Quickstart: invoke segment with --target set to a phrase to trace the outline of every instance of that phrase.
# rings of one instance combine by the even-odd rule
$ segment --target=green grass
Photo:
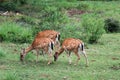
[[[17,42],[26,42],[24,41],[29,42],[30,42],[32,37],[32,30],[30,28],[26,28],[22,27],[19,25],[13,22],[3,22],[0,27],[0,34],[1,36],[0,37],[2,37],[4,41]]]
[[[99,38],[99,43],[97,44],[92,44],[94,45],[88,44],[87,47],[88,45],[88,49],[86,49],[86,51],[88,55],[89,63],[89,67],[85,67],[85,60],[83,56],[81,54],[81,60],[80,60],[78,65],[74,67],[74,63],[76,59],[76,57],[73,53],[72,56],[72,65],[69,65],[68,62],[68,58],[67,58],[65,53],[64,53],[59,57],[58,61],[50,65],[47,65],[47,61],[45,58],[48,56],[43,57],[42,55],[39,56],[39,60],[37,64],[35,61],[36,59],[36,55],[31,53],[28,54],[31,56],[27,57],[30,59],[26,59],[25,63],[21,63],[19,60],[19,54],[21,50],[21,48],[29,46],[29,44],[22,44],[4,43],[0,43],[2,49],[5,50],[6,54],[7,55],[3,58],[0,58],[0,74],[1,80],[41,80],[119,80],[120,68],[120,45],[119,47],[120,41],[120,35],[119,33],[113,34],[104,34],[100,40]],[[34,51],[33,53],[35,53]]]
[[[1,47],[0,49],[0,58],[1,58],[5,57],[5,53]]]
[[[17,43],[30,42],[36,34],[38,32],[46,29],[53,29],[57,31],[61,32],[62,36],[61,36],[61,39],[63,39],[66,38],[66,34],[67,34],[67,37],[71,37],[71,36],[76,38],[82,38],[85,41],[86,40],[86,43],[89,39],[87,39],[88,37],[91,37],[91,35],[86,36],[87,35],[81,32],[85,32],[85,33],[89,31],[84,31],[82,28],[82,27],[85,27],[86,24],[89,27],[90,26],[91,27],[92,26],[94,30],[92,30],[94,32],[92,33],[91,31],[88,34],[92,34],[92,38],[97,38],[96,40],[102,35],[102,31],[99,32],[96,31],[96,29],[98,30],[101,30],[99,28],[103,27],[106,19],[112,18],[120,22],[120,6],[119,3],[120,1],[30,0],[30,1],[28,1],[28,4],[22,6],[18,6],[18,11],[20,11],[20,13],[22,13],[22,16],[15,15],[15,16],[0,16],[0,22],[2,24],[0,28],[0,38],[1,38],[1,36],[6,36],[3,38],[3,41],[17,42]],[[79,13],[79,11],[84,10],[86,13],[80,15],[77,15],[77,14],[73,16],[69,16],[67,12],[73,9],[76,9],[77,7]],[[8,23],[10,27],[12,26],[13,27],[13,29],[10,29],[8,28]],[[8,34],[9,32],[14,32],[15,34]],[[72,33],[70,33],[74,31],[74,34]],[[83,22],[85,25],[82,25]],[[93,34],[97,34],[97,36],[96,35],[93,35]],[[83,34],[86,38],[83,37]],[[94,27],[98,27],[98,28],[94,28]],[[92,21],[92,20],[95,20],[95,21]],[[88,12],[86,12],[87,10]],[[85,21],[85,19],[87,20]],[[5,25],[5,28],[4,28]],[[8,31],[11,30],[11,31]]]
[[[120,70],[120,33],[114,33],[112,34],[105,34],[99,39],[97,44],[87,44],[88,49],[87,47],[86,51],[88,55],[89,63],[89,67],[85,67],[85,60],[83,56],[81,54],[81,60],[80,60],[78,65],[74,67],[74,63],[77,58],[73,53],[72,56],[72,65],[68,65],[68,59],[65,53],[62,54],[59,58],[57,62],[53,62],[53,64],[49,65],[47,65],[47,56],[43,57],[42,55],[39,56],[39,60],[36,64],[36,54],[34,51],[29,53],[28,54],[25,58],[25,62],[21,63],[19,58],[20,56],[21,48],[25,48],[29,46],[31,44],[17,44],[5,42],[0,43],[0,80],[119,80]],[[45,13],[43,9],[47,7],[51,9],[58,8],[66,8],[62,10],[61,10],[63,14],[67,12],[67,10],[77,8],[84,10],[91,11],[90,13],[86,13],[81,15],[75,15],[68,18],[66,19],[69,19],[67,23],[63,21],[63,23],[62,23],[58,20],[59,24],[56,21],[57,27],[61,29],[56,31],[60,31],[62,36],[61,40],[62,40],[67,37],[71,37],[80,38],[81,34],[81,27],[85,27],[81,25],[81,20],[83,20],[86,16],[89,19],[94,18],[98,20],[102,20],[102,22],[108,18],[113,18],[119,21],[120,21],[120,8],[119,1],[104,1],[106,2],[100,1],[84,1],[80,2],[78,1],[68,2],[65,0],[55,0],[40,0],[34,1],[36,0],[31,0],[28,2],[32,5],[24,5],[19,7],[21,11],[21,13],[23,13],[22,17],[20,16],[0,16],[0,24],[1,22],[0,30],[0,34],[3,33],[7,36],[7,40],[10,41],[13,37],[16,41],[16,37],[20,38],[17,35],[18,34],[22,36],[26,35],[25,38],[30,40],[32,39],[27,37],[32,37],[32,34],[31,29],[27,29],[33,27],[40,27],[40,30],[37,28],[38,32],[42,30],[41,28],[42,28],[40,23],[42,19],[46,19],[46,21],[48,17],[42,15]],[[7,33],[9,30],[15,32],[16,36],[14,35],[11,37],[8,36]],[[48,26],[45,22],[43,28],[50,27],[51,25]],[[21,25],[22,21],[27,23]],[[53,20],[54,18],[52,19],[51,18],[51,14],[49,19]],[[35,34],[37,32],[32,29]],[[50,22],[54,22],[59,18],[55,17],[56,18],[57,18],[55,21]],[[62,18],[60,18],[60,20],[65,20]],[[27,36],[27,34],[30,34],[31,36]],[[82,4],[82,9],[81,6],[81,5],[78,4]],[[21,39],[24,41],[26,40]]]

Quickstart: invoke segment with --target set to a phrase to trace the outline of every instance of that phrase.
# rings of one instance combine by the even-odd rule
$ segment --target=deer
[[[38,60],[39,50],[43,50],[44,51],[48,54],[49,58],[47,65],[48,63],[48,65],[51,64],[52,53],[54,44],[54,41],[52,39],[48,38],[44,38],[46,37],[42,38],[35,38],[31,45],[27,48],[25,50],[25,48],[21,51],[20,56],[20,60],[23,62],[25,55],[29,52],[33,50],[35,50],[37,54],[37,56],[36,63]]]
[[[79,60],[80,60],[80,53],[81,51],[84,56],[86,60],[86,66],[88,66],[88,62],[87,55],[84,48],[84,43],[79,39],[72,38],[68,38],[64,40],[61,47],[58,51],[55,52],[54,57],[54,61],[57,61],[59,55],[63,53],[65,51],[67,53],[69,60],[69,64],[71,64],[71,52],[75,52],[73,53],[77,56],[77,60],[74,65],[77,65]]]
[[[36,38],[39,38],[44,37],[49,38],[53,40],[55,45],[55,48],[59,49],[60,45],[60,33],[54,30],[43,30],[45,31],[38,32],[38,35],[37,33]]]

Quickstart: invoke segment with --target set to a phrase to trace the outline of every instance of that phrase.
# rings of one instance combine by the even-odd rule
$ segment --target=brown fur
[[[48,52],[48,54],[51,58],[52,54],[53,53],[49,52],[49,48],[51,43],[54,43],[52,39],[48,38],[35,38],[32,44],[32,45],[25,49],[24,48],[21,54],[21,55],[20,59],[22,62],[26,54],[32,50],[36,50],[37,54],[37,58],[38,60],[39,49],[40,49],[46,52],[47,54]],[[48,64],[52,63],[51,62],[50,58]]]
[[[52,39],[54,42],[57,35],[58,34],[60,33],[53,30],[46,30],[44,31],[39,32],[36,36],[36,38],[39,38],[44,37]]]
[[[72,38],[68,38],[64,40],[62,44],[62,47],[60,49],[60,51],[59,49],[56,53],[55,51],[54,58],[55,62],[56,61],[59,55],[63,53],[63,51],[66,51],[68,53],[68,57],[70,57],[70,53],[72,52],[76,53],[75,54],[78,58],[76,62],[76,65],[80,59],[80,54],[79,56],[78,48],[80,48],[80,49],[83,53],[86,59],[86,63],[88,66],[87,62],[88,64],[87,56],[84,50],[83,51],[81,47],[80,46],[80,45],[84,46],[84,44],[81,40]],[[70,63],[71,65],[71,60]]]
[[[57,36],[61,34],[60,33],[56,31],[52,30],[47,30],[39,32],[36,36],[36,38],[39,38],[44,37],[52,39],[54,41],[55,45],[55,46],[58,50],[60,46],[60,42],[58,41],[56,41]]]

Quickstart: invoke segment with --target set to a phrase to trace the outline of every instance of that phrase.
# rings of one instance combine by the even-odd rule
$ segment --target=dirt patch
[[[95,62],[97,60],[91,60],[91,62]]]
[[[75,9],[71,9],[67,11],[70,16],[76,15],[80,15],[86,13],[91,13],[91,11],[87,11]]]
[[[112,60],[119,60],[119,58],[113,57]]]
[[[0,70],[4,70],[8,68],[4,65],[0,65]]]
[[[51,75],[45,74],[40,74],[40,77],[49,78],[50,76]]]
[[[113,65],[110,67],[110,69],[115,70],[120,70],[120,62],[119,64]]]

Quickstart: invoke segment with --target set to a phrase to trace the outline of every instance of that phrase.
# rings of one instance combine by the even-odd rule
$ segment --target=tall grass
[[[32,36],[32,30],[29,28],[27,28],[20,26],[13,22],[5,22],[1,24],[0,30],[0,34],[1,36],[0,37],[2,37],[4,41],[17,42],[23,43],[24,42],[31,42]]]
[[[21,80],[17,77],[16,73],[8,72],[5,77],[7,77],[3,80]]]
[[[0,46],[0,58],[1,58],[5,57],[5,51],[3,51],[3,50]]]
[[[87,42],[92,43],[96,43],[99,39],[100,37],[101,39],[102,34],[105,32],[104,27],[104,21],[101,19],[100,19],[98,15],[94,14],[90,14],[88,15],[84,15],[82,18],[82,23],[83,31],[82,36],[83,34],[83,39]]]
[[[62,28],[61,25],[63,25],[67,23],[69,19],[67,14],[63,11],[59,10],[59,8],[52,6],[47,6],[43,8],[45,9],[41,11],[43,12],[42,13],[45,13],[43,14],[42,14],[42,18],[40,18],[41,20],[39,24],[39,28],[38,26],[39,30],[43,30],[50,29],[58,30]]]
[[[71,19],[70,18],[69,23],[67,23],[61,26],[62,27],[58,30],[61,32],[61,41],[63,41],[63,39],[73,37],[73,38],[77,38],[81,39],[82,27],[80,21],[78,21],[75,19]],[[74,21],[74,22],[73,23],[73,21]]]

